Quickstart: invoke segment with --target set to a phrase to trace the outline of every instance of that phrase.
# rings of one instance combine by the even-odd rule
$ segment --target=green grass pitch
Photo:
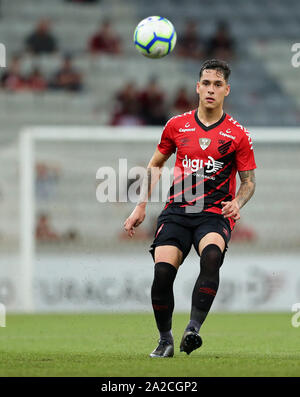
[[[257,377],[300,376],[300,328],[293,328],[291,324],[292,313],[252,314],[228,314],[210,313],[201,331],[204,346],[188,355],[179,352],[179,346],[182,333],[188,320],[188,314],[174,313],[173,330],[175,345],[175,354],[173,358],[164,359],[150,358],[149,354],[156,346],[158,337],[152,313],[136,314],[116,314],[79,314],[7,315],[6,328],[0,328],[0,376],[11,377],[49,377],[114,377],[187,377],[252,376]]]

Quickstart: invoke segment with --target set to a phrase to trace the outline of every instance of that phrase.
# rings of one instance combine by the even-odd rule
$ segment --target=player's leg
[[[174,307],[174,299],[173,286],[179,266],[182,262],[183,254],[177,247],[167,245],[165,246],[158,246],[155,250],[155,262],[153,283],[151,289],[151,297],[152,305],[157,327],[160,334],[160,339],[168,340],[169,342],[173,342],[172,330],[172,318]]]
[[[227,246],[230,236],[230,229],[228,225],[216,217],[215,219],[210,218],[208,223],[201,226],[196,230],[195,234],[194,243],[201,258],[200,263],[200,273],[193,288],[190,321],[185,330],[180,346],[180,350],[189,353],[202,345],[202,341],[198,333],[209,312],[218,290],[219,284],[219,270],[223,262]]]
[[[193,240],[193,236],[192,231],[176,223],[166,223],[158,226],[155,238],[150,251],[153,257],[155,263],[153,284],[151,290],[151,296],[153,311],[160,337],[159,345],[155,351],[151,353],[150,357],[169,357],[173,355],[172,317],[174,308],[174,303],[173,284],[177,274],[177,270],[184,260],[190,250]],[[167,349],[170,352],[166,353]]]
[[[193,292],[192,297],[191,319],[188,327],[194,327],[198,333],[211,307],[218,290],[219,284],[219,270],[223,261],[223,255],[225,248],[225,242],[223,237],[217,233],[211,232],[204,236],[200,241],[198,247],[198,251],[201,257],[200,264],[200,273],[196,281]]]
[[[160,335],[159,344],[157,348],[149,355],[152,357],[172,357],[174,354],[174,345],[172,331],[172,318],[174,307],[174,303],[173,284],[179,267],[182,261],[183,254],[177,247],[168,245],[164,246],[158,246],[155,250],[154,256],[155,260],[154,274],[154,278],[151,290],[151,295],[152,305],[157,327]]]

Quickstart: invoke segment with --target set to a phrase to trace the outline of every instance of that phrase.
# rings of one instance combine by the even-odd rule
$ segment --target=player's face
[[[218,108],[223,106],[224,98],[228,95],[230,91],[230,87],[225,80],[223,73],[213,69],[208,69],[203,71],[201,78],[199,82],[197,82],[197,86],[196,90],[199,95],[199,104],[203,106],[208,109],[213,109]]]

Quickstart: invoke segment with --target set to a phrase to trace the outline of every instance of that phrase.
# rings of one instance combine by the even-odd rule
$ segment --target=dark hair
[[[201,79],[202,74],[204,70],[211,69],[216,70],[222,73],[226,82],[228,81],[231,71],[229,66],[225,61],[214,59],[210,59],[212,60],[208,60],[203,63],[200,70],[199,77]]]

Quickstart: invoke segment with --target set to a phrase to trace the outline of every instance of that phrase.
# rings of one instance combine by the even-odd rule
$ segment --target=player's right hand
[[[127,233],[129,237],[133,237],[133,236],[135,232],[135,228],[137,227],[144,221],[145,217],[145,210],[143,207],[137,206],[133,211],[129,217],[125,220],[124,224],[124,228]]]
[[[225,218],[229,218],[231,217],[236,221],[240,219],[239,205],[236,199],[231,200],[233,201],[223,202],[224,201],[221,202],[222,208],[222,214]]]

